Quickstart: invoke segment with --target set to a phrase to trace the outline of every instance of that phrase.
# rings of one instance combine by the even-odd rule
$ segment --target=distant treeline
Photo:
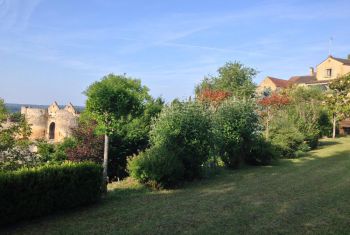
[[[48,105],[42,105],[24,104],[18,104],[6,103],[5,106],[9,113],[14,113],[19,112],[21,111],[21,107],[24,106],[32,108],[34,108],[46,109],[50,106]],[[79,106],[74,106],[75,108],[78,112],[82,112],[83,111],[85,107]],[[59,105],[59,108],[62,109],[66,106],[64,105]]]

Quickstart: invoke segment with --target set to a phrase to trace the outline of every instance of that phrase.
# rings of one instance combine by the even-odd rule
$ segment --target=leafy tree
[[[218,69],[218,75],[205,77],[203,81],[196,87],[196,94],[198,95],[207,89],[223,91],[228,92],[233,96],[237,98],[249,98],[254,96],[256,86],[253,82],[253,78],[256,76],[257,72],[255,69],[251,68],[245,66],[239,62],[227,62],[226,64]]]
[[[150,98],[148,94],[148,88],[141,85],[141,81],[136,79],[131,78],[124,75],[118,75],[110,74],[102,78],[102,80],[94,83],[88,87],[84,94],[87,96],[86,107],[86,111],[90,113],[94,119],[98,122],[102,129],[105,137],[104,145],[103,176],[103,181],[107,183],[108,152],[109,142],[109,136],[122,127],[124,124],[129,122],[133,116],[141,115],[140,114],[146,99]],[[104,188],[106,191],[106,184]]]
[[[297,128],[304,134],[306,143],[308,144],[311,149],[316,148],[318,144],[318,140],[320,136],[321,130],[321,125],[320,127],[322,111],[324,111],[322,106],[323,96],[323,90],[318,87],[298,87],[294,89],[287,90],[289,96],[291,100],[291,105],[288,110],[290,116],[293,118]]]
[[[332,137],[335,138],[336,134],[336,129],[337,121],[338,121],[347,117],[349,117],[350,109],[350,74],[348,74],[332,81],[329,85],[330,90],[326,93],[325,98],[325,103],[331,112],[332,113],[333,125],[333,132]]]
[[[103,152],[104,140],[103,136],[97,134],[96,132],[97,126],[97,122],[91,118],[87,117],[86,112],[81,114],[79,122],[77,127],[72,129],[72,137],[75,143],[76,144],[66,149],[66,152],[68,160],[78,162],[86,161],[90,161],[98,163],[103,163]]]
[[[29,125],[23,116],[19,114],[11,114],[7,113],[4,102],[1,98],[0,101],[0,169],[11,170],[17,169],[22,166],[30,166],[36,164],[37,160],[29,150],[30,140],[29,142],[29,137],[31,133],[31,129]]]
[[[263,99],[258,100],[258,103],[262,108],[260,115],[262,117],[265,128],[265,138],[269,140],[269,136],[270,122],[271,122],[273,118],[280,109],[286,105],[287,105],[291,102],[287,96],[279,94],[274,92],[270,95],[262,98]]]
[[[4,121],[6,120],[7,116],[7,111],[5,105],[4,100],[0,98],[0,124]]]
[[[128,176],[128,172],[126,171],[127,161],[127,157],[137,154],[150,146],[149,134],[150,130],[153,119],[156,118],[163,108],[164,102],[160,97],[156,99],[151,99],[147,100],[144,106],[144,109],[140,115],[132,118],[128,123],[126,123],[113,134],[110,139],[110,160],[108,170],[108,176],[112,179],[119,179]]]
[[[198,94],[198,97],[197,97],[199,101],[212,107],[215,109],[225,100],[231,96],[230,92],[218,90],[213,90],[208,88],[203,90]]]

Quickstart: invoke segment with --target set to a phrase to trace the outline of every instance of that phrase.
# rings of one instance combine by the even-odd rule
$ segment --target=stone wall
[[[71,104],[67,105],[64,109],[60,109],[55,101],[48,109],[39,109],[26,107],[22,107],[21,112],[25,117],[26,121],[30,124],[32,129],[32,133],[30,137],[31,140],[41,139],[45,139],[54,142],[58,142],[62,141],[65,137],[69,137],[71,134],[71,129],[77,126],[77,123],[79,115]]]

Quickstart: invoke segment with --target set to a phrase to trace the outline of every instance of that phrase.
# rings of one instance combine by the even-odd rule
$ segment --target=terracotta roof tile
[[[266,78],[269,78],[276,86],[277,87],[285,88],[289,86],[289,81],[287,80],[276,78],[267,76],[269,77]]]
[[[309,83],[314,82],[316,81],[316,77],[314,76],[294,76],[292,77],[288,80],[288,81],[293,84]]]

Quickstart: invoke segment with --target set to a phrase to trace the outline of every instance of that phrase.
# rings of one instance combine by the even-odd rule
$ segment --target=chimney
[[[313,76],[315,75],[314,70],[314,68],[312,67],[310,67],[310,75]]]

